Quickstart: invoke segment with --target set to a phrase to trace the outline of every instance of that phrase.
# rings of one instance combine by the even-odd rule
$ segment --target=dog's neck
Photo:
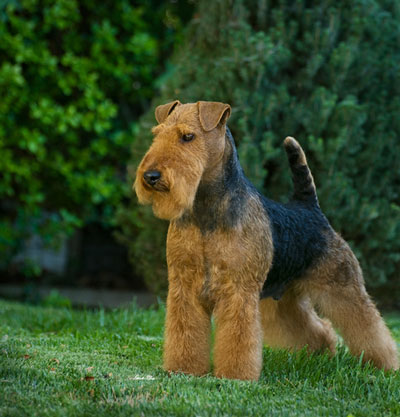
[[[217,176],[210,180],[200,182],[192,209],[184,213],[182,217],[178,220],[178,224],[183,226],[189,224],[194,224],[199,227],[203,234],[215,231],[218,228],[222,228],[227,229],[235,227],[240,221],[241,214],[248,198],[249,184],[244,174],[239,162],[233,138],[227,127],[225,138],[225,147],[223,156],[221,162],[221,168]]]

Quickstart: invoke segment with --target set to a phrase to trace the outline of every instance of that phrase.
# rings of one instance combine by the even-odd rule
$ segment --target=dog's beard
[[[196,176],[194,175],[185,177],[167,169],[162,171],[162,179],[159,184],[154,187],[147,186],[143,179],[137,179],[142,177],[141,176],[136,179],[134,187],[138,196],[139,203],[144,204],[151,204],[155,216],[162,219],[171,220],[178,219],[186,210],[190,210],[193,206],[198,185],[200,181],[201,175]]]

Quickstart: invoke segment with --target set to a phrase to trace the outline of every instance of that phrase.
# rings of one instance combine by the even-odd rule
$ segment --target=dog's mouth
[[[154,191],[161,192],[169,192],[170,190],[168,184],[161,179],[156,182],[155,184],[151,185],[147,183],[143,178],[142,180],[142,184],[145,189],[150,192]]]

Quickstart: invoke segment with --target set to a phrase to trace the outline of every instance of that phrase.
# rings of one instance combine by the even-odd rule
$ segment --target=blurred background
[[[337,231],[349,242],[361,262],[368,288],[383,309],[400,308],[400,3],[387,0],[330,1],[324,0],[200,0],[196,1],[117,0],[0,0],[0,295],[37,302],[84,303],[94,297],[93,303],[110,299],[117,293],[116,305],[135,294],[146,304],[166,292],[165,235],[168,223],[155,219],[148,207],[139,207],[131,189],[136,168],[151,140],[150,128],[155,124],[154,107],[175,99],[185,102],[207,100],[228,102],[234,108],[229,122],[244,170],[261,192],[278,201],[287,202],[291,191],[291,180],[281,141],[288,135],[295,136],[304,147],[315,179],[322,208]]]

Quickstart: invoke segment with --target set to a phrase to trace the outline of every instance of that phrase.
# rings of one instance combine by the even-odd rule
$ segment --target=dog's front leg
[[[182,228],[171,222],[167,240],[167,255],[169,288],[167,300],[167,308],[165,330],[164,355],[164,368],[169,371],[174,371],[188,373],[195,375],[202,375],[208,372],[210,368],[210,335],[211,331],[210,314],[202,303],[201,294],[205,277],[203,255],[199,248],[201,244],[201,234],[196,228],[190,226]]]
[[[252,380],[258,380],[262,365],[262,334],[260,320],[258,293],[252,294],[226,291],[225,295],[216,304],[214,312],[216,323],[216,335],[214,351],[215,376],[222,377],[233,379]]]
[[[164,358],[164,368],[169,371],[182,372],[195,375],[202,375],[208,372],[210,368],[210,316],[200,304],[198,299],[192,294],[190,289],[182,287],[181,283],[170,280],[170,286],[167,301],[167,307],[165,331]]]

